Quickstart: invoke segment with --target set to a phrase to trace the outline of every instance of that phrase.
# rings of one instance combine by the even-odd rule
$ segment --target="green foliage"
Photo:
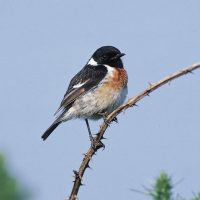
[[[172,190],[171,192],[172,188],[171,179],[165,172],[161,172],[160,176],[156,179],[155,183],[152,190],[149,191],[150,196],[152,196],[153,200],[171,200],[172,196]]]
[[[0,200],[23,200],[27,199],[28,195],[21,191],[17,182],[14,178],[10,176],[6,168],[4,158],[2,154],[0,154]]]
[[[161,172],[159,176],[159,177],[156,178],[155,182],[152,187],[151,189],[145,189],[147,190],[147,194],[153,199],[151,200],[186,200],[186,199],[179,196],[177,198],[173,198],[172,195],[173,184],[172,183],[171,177],[164,172]],[[190,199],[192,200],[200,200],[200,193],[194,195],[194,197]]]
[[[194,196],[191,200],[200,200],[200,193],[198,193],[198,194]]]

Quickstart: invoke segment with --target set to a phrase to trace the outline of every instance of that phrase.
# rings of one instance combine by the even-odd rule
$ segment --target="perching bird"
[[[75,75],[70,82],[69,86],[59,107],[55,114],[59,114],[56,119],[53,123],[45,132],[42,136],[42,139],[45,140],[54,130],[57,126],[63,122],[70,120],[74,118],[80,118],[85,119],[91,140],[92,136],[90,130],[88,119],[96,120],[104,117],[104,114],[108,114],[110,113],[124,102],[127,94],[127,84],[128,78],[126,70],[124,68],[123,63],[121,59],[125,54],[120,52],[118,49],[112,46],[103,46],[95,51],[94,53],[82,70]]]

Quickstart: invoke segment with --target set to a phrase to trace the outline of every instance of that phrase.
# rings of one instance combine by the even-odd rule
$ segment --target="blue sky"
[[[63,124],[44,143],[40,138],[42,134],[54,119],[53,115],[61,101],[70,80],[85,64],[95,49],[104,45],[111,45],[115,46],[125,53],[124,62],[129,75],[129,98],[146,88],[149,82],[154,82],[173,72],[193,63],[200,62],[200,14],[199,10],[200,2],[196,0],[190,1],[183,0],[167,1],[154,0],[150,1],[97,1],[87,0],[83,1],[45,0],[40,1],[20,0],[0,0],[0,89],[1,93],[0,116],[1,125],[0,138],[0,150],[4,152],[7,157],[7,162],[11,172],[21,180],[22,184],[33,192],[32,200],[46,200],[65,199],[69,194],[72,186],[73,176],[72,170],[78,168],[84,152],[90,145],[84,121],[76,120]],[[184,180],[174,188],[178,193],[185,197],[191,197],[193,192],[199,192],[200,142],[199,122],[200,114],[200,70],[196,70],[194,75],[187,75],[163,87],[140,102],[139,107],[130,109],[118,117],[119,124],[114,124],[107,130],[105,143],[106,147],[105,151],[99,151],[90,164],[93,169],[86,172],[83,182],[86,186],[80,189],[79,199],[94,199],[98,200],[107,199],[137,199],[144,200],[149,198],[133,192],[129,188],[143,190],[142,185],[149,186],[161,170],[165,170],[175,181]],[[101,121],[91,122],[93,133],[97,131]]]

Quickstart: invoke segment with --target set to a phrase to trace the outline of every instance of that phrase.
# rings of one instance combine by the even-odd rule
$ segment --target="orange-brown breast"
[[[108,73],[101,86],[97,88],[97,89],[95,92],[96,103],[96,107],[101,108],[101,110],[103,110],[109,108],[111,112],[117,105],[118,107],[118,103],[121,102],[120,98],[125,98],[125,96],[121,96],[121,95],[126,87],[127,85],[128,77],[126,72],[124,69],[114,68],[114,70],[113,70]]]
[[[126,85],[128,81],[128,77],[127,73],[125,69],[117,68],[115,68],[115,71],[114,71],[112,76],[108,79],[108,81],[106,85],[108,85],[106,86],[115,89],[113,90],[117,90],[121,89],[126,86]]]
[[[127,73],[125,69],[117,68],[116,67],[112,74],[111,73],[109,77],[107,77],[102,86],[98,90],[98,95],[100,95],[100,97],[106,97],[106,98],[109,102],[109,97],[111,102],[114,94],[119,92],[125,87],[126,87],[128,81],[128,77]]]

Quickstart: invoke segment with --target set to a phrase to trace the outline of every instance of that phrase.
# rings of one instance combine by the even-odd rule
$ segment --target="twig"
[[[92,147],[89,148],[86,154],[85,154],[79,169],[80,170],[76,171],[74,169],[75,178],[73,187],[70,195],[69,200],[77,200],[77,196],[79,189],[82,184],[82,180],[85,170],[89,167],[89,163],[96,151],[102,147],[103,147],[101,141],[103,138],[105,132],[109,125],[116,117],[118,115],[130,107],[135,106],[137,102],[144,98],[144,97],[149,95],[152,92],[167,83],[179,77],[187,74],[190,73],[198,68],[200,68],[200,63],[196,64],[194,64],[185,68],[166,77],[153,84],[152,83],[143,91],[134,97],[130,98],[126,103],[119,107],[110,114],[107,116],[106,121],[101,125],[98,133],[94,139],[96,141],[96,145],[92,148]]]

